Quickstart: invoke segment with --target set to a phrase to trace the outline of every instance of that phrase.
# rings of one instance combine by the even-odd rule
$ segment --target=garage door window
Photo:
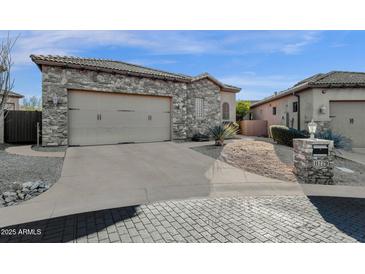
[[[196,98],[195,101],[195,108],[196,118],[203,118],[203,112],[204,102],[202,98]]]

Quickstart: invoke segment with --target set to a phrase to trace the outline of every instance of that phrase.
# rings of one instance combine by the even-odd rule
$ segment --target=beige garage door
[[[352,101],[345,102],[345,101],[334,102],[330,102],[330,116],[332,120],[331,125],[333,132],[339,133],[347,137],[352,139],[353,143],[353,147],[365,147],[365,101],[360,101],[356,102]]]
[[[69,107],[69,145],[76,145],[113,144],[128,142],[150,142],[170,140],[170,98],[166,97],[129,95],[98,92],[78,91],[69,91],[68,97]]]

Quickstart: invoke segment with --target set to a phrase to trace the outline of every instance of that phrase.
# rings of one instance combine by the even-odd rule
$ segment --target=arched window
[[[230,119],[230,115],[229,104],[226,102],[225,101],[222,105],[222,116],[223,120],[228,120]]]

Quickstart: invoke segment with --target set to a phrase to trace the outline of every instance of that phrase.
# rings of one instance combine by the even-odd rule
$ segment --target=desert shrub
[[[239,131],[239,124],[236,122],[228,121],[224,121],[223,124],[223,126],[228,126],[232,127],[237,128],[237,129],[236,133],[233,135],[226,138],[227,139],[231,139],[235,138],[235,134],[237,134]]]
[[[226,124],[217,125],[210,128],[209,129],[210,134],[211,134],[215,141],[215,145],[220,146],[222,146],[224,144],[224,140],[229,138],[233,138],[237,133],[239,129],[238,125],[235,123],[224,123]]]
[[[285,126],[279,125],[273,125],[269,127],[269,136],[275,141],[279,144],[280,144],[292,147],[293,145],[293,139],[298,138],[308,138],[308,135],[301,131],[297,130],[293,128],[289,128]]]
[[[325,130],[315,134],[315,137],[319,139],[332,140],[334,143],[334,147],[336,148],[348,150],[351,150],[352,144],[351,139],[348,138],[340,134],[332,132],[331,130]]]

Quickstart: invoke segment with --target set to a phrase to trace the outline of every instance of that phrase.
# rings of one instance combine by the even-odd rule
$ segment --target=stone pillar
[[[2,112],[0,115],[0,144],[3,144],[4,142],[4,115]]]
[[[334,148],[333,141],[326,140],[320,139],[293,139],[294,155],[294,167],[293,171],[294,173],[302,183],[315,184],[333,184],[334,153]]]

